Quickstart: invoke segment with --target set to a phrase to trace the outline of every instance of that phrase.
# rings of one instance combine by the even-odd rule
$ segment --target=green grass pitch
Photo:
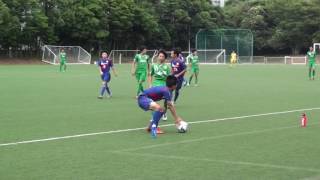
[[[143,130],[133,130],[109,133],[111,131],[145,127],[150,118],[151,112],[144,112],[138,107],[135,99],[136,81],[130,74],[130,65],[116,65],[120,77],[112,77],[111,88],[114,94],[111,99],[97,100],[100,87],[100,81],[97,67],[93,65],[79,65],[69,66],[67,73],[58,73],[58,66],[43,65],[0,66],[0,179],[110,179],[114,180],[135,179],[161,180],[166,179],[180,180],[194,179],[320,179],[320,99],[320,80],[308,81],[306,66],[273,65],[243,65],[232,68],[225,66],[201,66],[199,87],[188,87],[183,89],[177,105],[177,112],[186,122],[195,122],[227,118],[222,121],[204,122],[190,125],[190,131],[185,134],[178,134],[174,126],[162,127],[166,133],[154,140]],[[65,139],[51,139],[47,141],[13,145],[3,145],[8,143],[92,133],[105,132],[108,133]],[[299,120],[302,112],[307,112],[309,123],[307,128],[299,128]],[[264,113],[281,112],[308,108],[319,108],[314,110],[289,112],[263,116]],[[167,122],[161,122],[161,125],[172,124],[172,119],[170,115]],[[232,119],[236,117],[256,114],[255,116]]]

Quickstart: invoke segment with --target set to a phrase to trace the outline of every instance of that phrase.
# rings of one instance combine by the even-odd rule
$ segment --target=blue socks
[[[106,84],[105,88],[108,94],[111,95],[111,92],[107,84]]]
[[[101,87],[100,94],[102,97],[104,94],[106,90],[108,94],[111,95],[111,92],[107,84],[105,85],[104,85]]]
[[[100,96],[103,96],[106,90],[106,86],[103,85],[101,88],[100,92]]]
[[[153,116],[152,120],[151,125],[154,124],[155,124],[157,128],[158,126],[158,124],[160,120],[164,113],[165,112],[156,111],[154,113],[153,111]]]

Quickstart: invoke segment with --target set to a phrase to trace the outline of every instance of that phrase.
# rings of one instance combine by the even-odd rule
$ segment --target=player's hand
[[[173,76],[177,77],[175,78],[178,78],[180,76],[177,74]]]
[[[100,71],[100,75],[103,75],[103,73],[104,72]]]

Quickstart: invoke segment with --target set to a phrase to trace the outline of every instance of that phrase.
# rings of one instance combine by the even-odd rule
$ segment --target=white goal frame
[[[313,46],[314,51],[318,45],[319,49],[320,47],[320,43],[314,43]]]
[[[85,49],[80,46],[62,46],[48,45],[44,45],[42,48],[43,53],[42,54],[42,61],[46,63],[55,65],[59,64],[59,60],[58,62],[60,50],[63,48],[64,49],[68,49],[75,48],[75,50],[79,50],[73,54],[72,53],[73,61],[69,61],[69,59],[68,58],[66,64],[91,64],[91,54],[85,50]],[[67,54],[68,57],[68,52],[66,52]]]
[[[300,65],[305,65],[307,62],[307,57],[305,56],[285,56],[285,64]],[[297,61],[298,60],[300,61]]]

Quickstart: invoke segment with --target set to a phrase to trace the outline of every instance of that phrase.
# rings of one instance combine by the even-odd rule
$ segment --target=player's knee
[[[150,108],[151,110],[163,112],[163,108],[158,104],[154,102],[153,101],[150,105]]]

